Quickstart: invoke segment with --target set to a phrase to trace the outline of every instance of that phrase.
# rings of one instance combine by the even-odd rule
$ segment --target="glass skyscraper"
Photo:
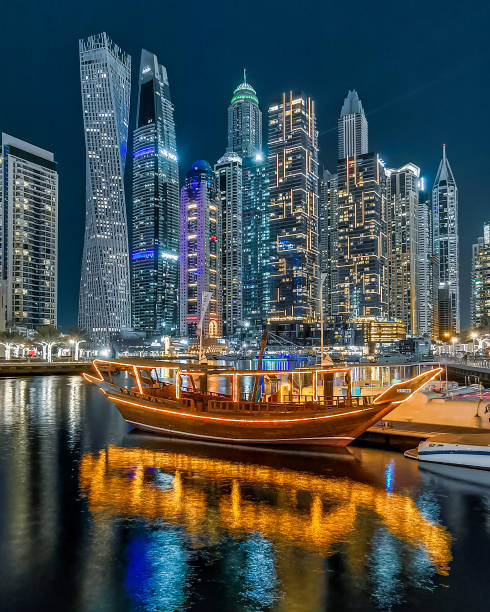
[[[446,153],[445,145],[443,145],[443,153],[432,191],[433,219],[433,250],[439,261],[439,325],[441,333],[460,333],[460,300],[459,277],[459,247],[458,224],[458,190]]]
[[[174,118],[166,68],[158,63],[157,56],[143,49],[141,55],[139,78],[139,93],[135,129],[133,135],[133,194],[131,263],[132,281],[132,316],[134,329],[151,335],[162,334],[172,334],[177,331],[178,317],[179,192],[179,180]]]
[[[0,304],[2,308],[0,315],[0,331],[7,326],[25,330],[32,330],[39,326],[57,325],[58,203],[58,175],[53,153],[3,133],[0,151]]]
[[[242,216],[242,158],[236,153],[227,153],[215,164],[214,169],[217,177],[220,203],[221,235],[221,281],[223,332],[224,337],[230,337],[237,333],[242,323],[242,285],[243,263],[242,251],[243,245]]]
[[[268,140],[269,216],[271,253],[270,281],[271,289],[269,313],[269,320],[275,323],[277,331],[302,336],[301,324],[316,320],[319,308],[318,193],[318,151],[316,118],[314,102],[303,94],[290,91],[269,107],[268,116]]]
[[[219,337],[222,333],[222,300],[220,284],[221,259],[221,232],[220,203],[216,176],[208,162],[201,160],[194,162],[186,177],[185,183],[181,190],[180,203],[180,332],[183,337],[192,338],[196,334],[202,311],[204,293],[210,293],[209,303],[203,322],[203,336],[208,337]]]
[[[479,237],[477,243],[473,245],[472,252],[472,282],[471,305],[471,324],[476,329],[489,327],[490,323],[490,222],[486,222],[483,227],[483,236]]]
[[[338,159],[342,159],[348,156],[361,155],[368,153],[368,125],[363,108],[362,104],[356,91],[354,90],[348,92],[343,104],[338,122]]]
[[[130,328],[130,277],[126,207],[124,187],[124,173],[127,145],[131,79],[131,58],[109,39],[105,32],[79,41],[82,106],[86,149],[86,222],[81,277],[79,309],[79,326],[86,330],[92,338],[106,343],[112,336]]]
[[[242,321],[253,328],[261,328],[265,321],[268,303],[269,246],[267,169],[262,147],[262,116],[256,91],[247,81],[244,74],[244,80],[234,91],[228,110],[228,151],[242,156],[242,249]]]

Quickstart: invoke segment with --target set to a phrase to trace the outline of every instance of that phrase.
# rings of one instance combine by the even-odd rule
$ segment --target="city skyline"
[[[193,158],[204,158],[213,162],[218,159],[226,145],[226,105],[245,65],[265,111],[270,101],[286,88],[299,86],[316,101],[320,130],[320,160],[328,169],[334,169],[336,125],[338,111],[347,92],[354,88],[359,92],[369,123],[371,150],[379,151],[389,167],[399,167],[408,160],[421,167],[423,175],[431,185],[435,177],[441,143],[446,142],[460,193],[460,206],[464,213],[460,219],[461,238],[460,253],[463,276],[461,280],[463,327],[468,327],[471,257],[471,247],[484,220],[486,198],[482,183],[478,176],[483,159],[483,149],[470,150],[462,136],[458,121],[463,122],[465,107],[458,92],[453,89],[442,107],[436,103],[437,86],[432,85],[434,78],[415,56],[414,61],[421,77],[413,82],[414,88],[407,90],[406,86],[384,87],[381,95],[358,70],[352,69],[346,77],[339,77],[340,68],[328,73],[328,86],[324,72],[320,74],[318,61],[310,67],[293,62],[288,68],[288,75],[280,70],[272,74],[269,63],[252,50],[240,51],[217,76],[211,75],[204,65],[192,74],[198,88],[206,84],[208,102],[202,110],[206,122],[191,115],[183,86],[188,62],[195,58],[193,43],[180,64],[176,57],[175,39],[170,36],[163,45],[155,31],[111,22],[107,12],[103,9],[101,15],[87,23],[83,20],[80,26],[75,25],[73,16],[67,20],[69,26],[59,42],[50,44],[50,49],[67,55],[67,62],[73,67],[77,39],[104,30],[125,51],[137,58],[142,47],[150,48],[168,68],[176,105],[177,139],[181,143],[180,172],[184,173]],[[59,133],[39,124],[39,115],[30,116],[23,124],[16,122],[15,111],[8,102],[2,101],[2,130],[54,152],[60,167],[60,303],[60,325],[65,329],[75,322],[77,261],[81,260],[83,206],[80,197],[84,187],[80,180],[80,159],[84,155],[79,145],[83,134],[80,123],[79,91],[73,81],[73,74],[66,72],[66,86],[67,95],[61,115],[67,131],[75,140],[70,142],[69,154],[63,141],[65,129]],[[471,74],[463,75],[465,60],[455,61],[450,75],[464,82],[475,77],[475,64]],[[390,141],[384,124],[389,124],[396,115],[402,116],[400,136]],[[449,78],[439,61],[436,80]],[[432,31],[432,36],[445,41],[446,29]],[[28,102],[13,96],[23,110]],[[475,49],[470,44],[464,55],[467,59]],[[456,105],[460,105],[460,114],[452,118]],[[204,54],[217,53],[216,49],[202,49]],[[178,15],[173,8],[167,7],[175,20]],[[46,125],[54,122],[48,114]],[[379,51],[375,49],[373,61],[377,59]],[[198,122],[202,127],[201,131],[194,129]],[[45,65],[48,56],[42,49]],[[12,70],[8,68],[5,72],[7,79]],[[57,57],[54,65],[65,60]],[[425,19],[435,19],[431,12]],[[30,114],[38,112],[33,105]],[[41,101],[42,112],[47,109]],[[418,133],[412,129],[419,124]],[[267,8],[263,19],[267,21]],[[124,5],[125,14],[130,10]]]

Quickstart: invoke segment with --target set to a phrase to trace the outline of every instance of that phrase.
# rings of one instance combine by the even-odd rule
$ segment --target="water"
[[[426,610],[487,610],[490,593],[488,566],[490,546],[490,489],[432,473],[396,453],[358,447],[332,457],[327,453],[297,454],[249,450],[181,442],[130,432],[113,406],[77,376],[0,379],[0,610],[60,610],[121,611],[132,610],[315,611]]]

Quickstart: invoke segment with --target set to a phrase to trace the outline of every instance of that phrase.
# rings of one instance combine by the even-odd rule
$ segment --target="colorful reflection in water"
[[[147,598],[163,590],[174,598],[167,604],[158,599],[161,609],[177,609],[174,604],[184,596],[189,550],[215,546],[231,536],[237,543],[233,554],[241,557],[238,589],[244,601],[270,603],[278,598],[284,578],[277,573],[276,550],[295,548],[328,557],[347,545],[351,573],[362,575],[365,571],[358,561],[367,553],[373,556],[371,573],[375,583],[374,597],[384,603],[396,603],[402,562],[422,571],[416,580],[425,584],[432,573],[448,575],[451,558],[451,537],[446,529],[421,511],[411,497],[391,491],[393,463],[387,464],[386,489],[346,478],[318,475],[300,471],[165,451],[110,446],[96,454],[86,453],[80,463],[80,487],[89,504],[89,510],[96,519],[107,515],[157,521],[158,531],[130,543],[127,588],[133,597],[148,604]]]

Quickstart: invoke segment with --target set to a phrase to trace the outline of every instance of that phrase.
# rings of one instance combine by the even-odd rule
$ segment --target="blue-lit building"
[[[133,134],[133,205],[132,222],[133,238],[131,254],[132,294],[132,320],[134,330],[144,332],[148,335],[173,334],[177,332],[178,320],[179,184],[175,128],[169,84],[165,67],[158,63],[157,55],[142,49],[139,76],[139,95],[135,130]]]

